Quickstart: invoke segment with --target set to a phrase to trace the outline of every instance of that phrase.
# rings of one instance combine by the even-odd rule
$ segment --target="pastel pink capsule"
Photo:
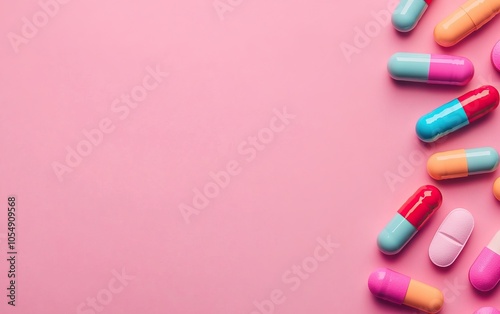
[[[483,307],[474,312],[473,314],[500,314],[500,311],[492,307]]]
[[[500,280],[500,231],[498,231],[490,242],[481,252],[474,262],[469,271],[469,281],[478,291],[489,291],[495,288]]]
[[[453,264],[465,246],[474,228],[474,219],[471,213],[465,209],[461,208],[457,208],[450,212],[444,220],[435,234],[429,248],[429,256],[431,260],[436,266],[443,267],[447,267]]]

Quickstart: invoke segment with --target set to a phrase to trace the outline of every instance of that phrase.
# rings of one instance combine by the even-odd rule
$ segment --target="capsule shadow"
[[[473,290],[474,295],[481,299],[490,301],[491,300],[495,298],[491,297],[496,294],[499,289],[497,287],[489,291],[480,291],[471,286],[472,291]]]
[[[491,82],[491,86],[492,85],[496,87],[498,88],[496,89],[500,88],[500,75],[500,71],[494,71],[495,74],[494,75],[499,81]]]
[[[464,186],[468,185],[472,186],[477,185],[482,183],[480,182],[490,182],[492,186],[494,180],[498,175],[495,171],[494,172],[481,174],[473,175],[467,177],[450,179],[440,180],[435,180],[436,184],[438,184],[442,186]]]
[[[422,102],[429,94],[429,92],[436,93],[442,93],[443,90],[456,91],[457,93],[457,97],[471,89],[468,84],[464,86],[455,85],[439,84],[431,84],[420,82],[403,81],[392,79],[388,73],[389,78],[392,82],[398,88],[403,88],[417,90],[422,90]]]
[[[440,273],[443,274],[449,274],[456,266],[455,267],[456,262],[455,262],[451,265],[447,267],[440,267],[436,265],[432,262],[430,258],[429,257],[429,262],[431,266],[435,271]]]
[[[390,27],[392,28],[399,38],[401,38],[405,39],[410,37],[412,32],[413,32],[413,30],[411,31],[405,32],[401,32],[395,29],[393,25],[392,24],[391,22]]]
[[[396,311],[399,313],[403,314],[407,314],[424,313],[422,312],[416,311],[418,310],[412,308],[405,305],[400,305],[378,298],[373,295],[372,294],[372,298],[377,305],[386,312],[391,311]]]

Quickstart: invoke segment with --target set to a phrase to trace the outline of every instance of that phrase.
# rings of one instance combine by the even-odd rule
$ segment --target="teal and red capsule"
[[[426,185],[419,188],[401,207],[396,214],[379,235],[377,239],[377,243],[380,250],[385,254],[391,255],[396,254],[403,248],[422,227],[434,213],[442,205],[442,195],[440,191],[437,187],[430,185]]]
[[[431,112],[421,117],[416,124],[416,132],[419,139],[425,142],[433,142],[444,136],[468,125],[486,115],[498,107],[499,101],[499,92],[495,87],[487,85],[471,91],[437,108]]]

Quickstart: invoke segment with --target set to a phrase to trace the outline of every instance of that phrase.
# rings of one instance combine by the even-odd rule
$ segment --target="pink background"
[[[211,1],[68,1],[15,53],[8,33],[21,34],[24,16],[30,19],[42,10],[36,0],[0,3],[0,78],[1,202],[13,193],[18,198],[18,283],[16,308],[7,307],[6,208],[0,211],[0,313],[96,313],[86,303],[97,296],[100,313],[414,313],[409,309],[374,299],[366,286],[369,273],[378,267],[389,267],[444,290],[447,301],[442,313],[470,313],[484,305],[500,307],[500,290],[484,295],[475,292],[467,280],[468,268],[499,227],[500,207],[490,192],[496,174],[439,183],[445,202],[430,222],[399,255],[387,259],[376,248],[376,236],[399,207],[420,185],[433,183],[426,173],[424,157],[435,151],[491,145],[499,150],[500,116],[497,112],[434,147],[420,144],[413,127],[419,116],[473,88],[489,83],[500,87],[500,77],[490,64],[489,54],[498,37],[498,19],[453,49],[442,49],[432,39],[433,26],[463,1],[435,1],[413,33],[403,36],[372,14],[394,5],[387,1],[228,0],[232,7],[220,18]],[[470,85],[463,88],[394,83],[386,72],[386,60],[396,51],[450,53],[470,57],[477,71]],[[476,228],[464,252],[450,269],[440,270],[431,263],[426,252],[432,236],[448,212],[457,207],[469,208],[476,220]],[[82,132],[98,127],[100,119],[108,119],[115,128],[60,182],[51,167],[54,162],[64,163],[67,146],[74,148],[85,138]],[[231,159],[239,164],[238,173],[187,225],[179,209],[180,204],[192,205],[193,191],[213,181],[208,173],[223,171]],[[123,120],[111,109],[114,100],[134,89],[156,66],[170,74]],[[295,117],[252,158],[239,152],[238,146],[248,147],[248,137],[262,134],[283,108]],[[339,246],[304,279],[283,281],[296,264],[313,263],[318,238],[329,238]],[[348,60],[341,51],[342,43],[354,45],[357,29],[370,28],[372,37]],[[269,306],[272,290],[281,291],[280,304]],[[389,172],[401,178],[392,186],[385,180]],[[115,274],[123,272],[130,277],[120,285]],[[267,311],[259,311],[254,302],[267,306]]]

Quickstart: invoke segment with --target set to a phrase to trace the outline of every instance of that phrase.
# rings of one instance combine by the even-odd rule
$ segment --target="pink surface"
[[[498,39],[499,20],[495,20],[450,50],[441,48],[433,41],[433,27],[459,5],[456,1],[436,1],[411,33],[403,35],[391,28],[389,11],[398,3],[384,0],[348,2],[291,0],[287,1],[234,0],[178,1],[67,1],[59,5],[43,0],[46,15],[37,0],[3,2],[0,6],[0,28],[5,37],[0,43],[1,92],[0,139],[1,200],[6,203],[0,213],[0,286],[7,292],[7,196],[17,196],[17,307],[7,306],[7,296],[0,297],[0,313],[128,313],[299,313],[411,313],[415,311],[374,298],[367,287],[368,276],[377,267],[388,267],[441,289],[446,301],[442,313],[471,313],[483,306],[500,307],[500,289],[481,295],[468,283],[468,270],[500,222],[500,204],[492,197],[491,187],[498,173],[436,183],[426,174],[425,161],[432,153],[464,147],[492,146],[499,150],[500,116],[499,111],[433,145],[422,144],[415,135],[415,123],[422,114],[484,83],[500,87],[500,76],[491,65],[489,52]],[[473,61],[477,74],[467,87],[448,87],[394,82],[386,72],[386,61],[395,51],[461,55]],[[376,236],[410,194],[423,184],[435,184],[443,191],[444,205],[400,254],[389,258],[377,250]],[[450,209],[466,207],[476,219],[476,229],[459,259],[447,270],[438,269],[429,260],[427,250],[434,233]]]

